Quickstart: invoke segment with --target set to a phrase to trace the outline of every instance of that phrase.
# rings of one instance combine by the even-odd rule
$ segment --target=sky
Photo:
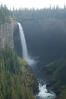
[[[65,4],[66,6],[66,0],[0,0],[0,5],[3,4],[3,5],[6,4],[9,9],[13,9],[14,6],[15,10],[17,7],[17,9],[22,8],[36,8],[34,9],[38,8],[40,9],[43,8],[49,8],[51,4],[52,8],[54,6],[58,6],[62,8],[64,7]]]

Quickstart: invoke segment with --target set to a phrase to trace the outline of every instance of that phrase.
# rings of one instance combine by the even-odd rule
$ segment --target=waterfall
[[[21,41],[22,52],[23,54],[22,53],[23,57],[23,58],[29,65],[34,66],[32,65],[36,64],[35,60],[31,58],[28,52],[27,44],[26,41],[23,29],[20,23],[18,23],[19,28],[19,32]],[[36,95],[36,99],[54,99],[55,98],[55,94],[53,93],[48,93],[47,89],[46,88],[46,84],[42,85],[39,83],[39,92],[37,96]]]
[[[35,64],[35,60],[33,58],[32,60],[28,53],[27,45],[24,33],[22,25],[19,23],[18,24],[19,28],[19,32],[21,41],[22,53],[23,53],[22,56],[23,54],[23,59],[30,65],[31,65]]]

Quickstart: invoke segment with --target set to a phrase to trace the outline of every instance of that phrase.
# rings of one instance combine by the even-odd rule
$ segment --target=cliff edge
[[[12,22],[1,24],[0,27],[0,48],[5,48],[6,47],[10,48],[14,48],[14,44],[13,35],[14,28],[16,24],[16,21],[10,21]]]

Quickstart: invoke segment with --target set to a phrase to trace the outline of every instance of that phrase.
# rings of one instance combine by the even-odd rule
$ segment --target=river
[[[36,94],[36,99],[55,99],[56,95],[55,93],[51,91],[49,93],[48,90],[46,88],[46,84],[43,85],[39,83],[39,92],[37,96]]]

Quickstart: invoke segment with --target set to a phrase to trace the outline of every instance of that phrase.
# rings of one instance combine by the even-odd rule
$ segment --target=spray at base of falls
[[[34,65],[35,64],[35,60],[33,59],[29,56],[27,46],[25,37],[23,29],[21,24],[19,23],[17,23],[19,27],[19,30],[21,42],[22,52],[23,50],[22,54],[23,52],[23,59],[30,65]]]
[[[34,66],[32,65],[36,64],[36,61],[29,56],[27,46],[25,37],[23,29],[20,23],[18,23],[19,28],[19,32],[21,41],[22,52],[23,50],[22,54],[23,52],[23,58],[29,65]],[[40,82],[39,84],[39,92],[37,96],[35,97],[38,99],[54,99],[55,98],[55,94],[52,92],[53,93],[48,93],[46,86],[46,84],[43,85],[42,86]]]
[[[48,92],[46,86],[46,84],[42,85],[43,84],[39,83],[39,92],[37,96],[35,97],[38,99],[55,99],[56,98],[56,94],[52,92]]]

